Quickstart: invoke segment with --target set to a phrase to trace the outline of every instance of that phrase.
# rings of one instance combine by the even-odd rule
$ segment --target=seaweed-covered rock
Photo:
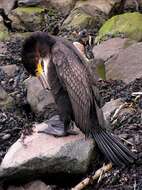
[[[114,16],[104,23],[102,27],[100,29],[98,33],[98,35],[95,40],[96,42],[100,42],[109,38],[110,37],[116,37],[121,36],[133,39],[134,40],[138,41],[142,40],[142,14],[138,13],[139,12],[135,12],[133,13],[127,13],[119,15]]]
[[[27,31],[29,32],[41,30],[45,27],[46,19],[44,16],[45,14],[45,10],[44,8],[36,7],[19,7],[15,9],[14,9],[9,16],[9,17],[12,21],[12,27],[14,30],[23,32]]]

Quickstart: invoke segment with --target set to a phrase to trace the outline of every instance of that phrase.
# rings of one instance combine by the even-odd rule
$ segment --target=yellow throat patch
[[[41,63],[38,63],[36,71],[36,75],[37,77],[41,75],[42,73],[43,75],[43,69]]]

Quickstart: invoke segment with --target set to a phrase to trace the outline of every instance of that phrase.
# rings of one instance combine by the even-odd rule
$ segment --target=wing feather
[[[68,94],[71,102],[74,114],[75,120],[76,125],[87,135],[89,134],[89,121],[91,103],[92,99],[91,94],[89,87],[89,81],[87,70],[85,66],[77,59],[76,55],[67,48],[65,47],[60,48],[58,47],[54,52],[53,63],[55,66],[58,77]]]

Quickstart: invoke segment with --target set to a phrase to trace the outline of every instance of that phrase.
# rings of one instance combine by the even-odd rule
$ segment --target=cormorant
[[[45,131],[45,132],[59,136],[58,135],[59,130],[61,135],[62,130],[62,135],[66,135],[70,127],[70,122],[74,121],[77,127],[88,137],[92,137],[95,141],[102,152],[111,162],[117,165],[122,166],[127,165],[134,162],[136,155],[125,147],[118,138],[106,130],[106,124],[101,107],[101,98],[94,79],[89,71],[84,59],[79,52],[73,45],[72,43],[62,38],[56,37],[43,32],[36,32],[26,39],[23,45],[22,54],[22,61],[26,69],[30,74],[39,78],[41,82],[44,87],[50,89],[57,105],[61,121],[61,128],[60,125],[60,121],[55,127],[55,131],[52,132],[52,126],[50,131]]]

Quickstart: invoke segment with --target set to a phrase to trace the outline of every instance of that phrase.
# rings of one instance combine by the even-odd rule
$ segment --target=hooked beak
[[[36,71],[36,75],[39,80],[41,84],[44,89],[50,90],[50,87],[48,82],[47,77],[43,70],[41,63],[38,63]]]
[[[43,72],[42,74],[38,76],[38,78],[41,84],[44,89],[50,90],[50,88],[49,84],[47,80],[47,78]]]

